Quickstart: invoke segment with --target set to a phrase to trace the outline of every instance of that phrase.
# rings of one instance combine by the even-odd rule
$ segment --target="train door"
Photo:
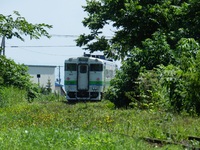
[[[87,64],[79,64],[78,67],[78,84],[77,86],[78,90],[88,90],[89,88],[89,71],[88,71],[89,69]]]

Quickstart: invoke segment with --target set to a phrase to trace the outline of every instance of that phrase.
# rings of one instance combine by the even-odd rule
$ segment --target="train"
[[[66,93],[66,98],[69,102],[76,101],[101,101],[103,96],[103,94],[108,87],[109,87],[111,79],[113,79],[115,75],[118,68],[115,62],[109,59],[107,59],[102,55],[97,55],[85,54],[82,56],[76,57],[72,57],[68,59],[65,60],[64,67],[64,85]]]

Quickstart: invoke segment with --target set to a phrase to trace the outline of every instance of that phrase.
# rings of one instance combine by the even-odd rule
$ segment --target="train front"
[[[76,58],[71,58],[65,61],[65,89],[67,93],[66,97],[68,101],[82,101],[87,100],[98,101],[102,99],[102,94],[105,86],[104,83],[104,64],[102,60],[96,58],[88,57],[80,57]]]

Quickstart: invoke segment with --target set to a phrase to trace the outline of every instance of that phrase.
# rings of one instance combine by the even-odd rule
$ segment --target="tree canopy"
[[[38,24],[34,24],[30,23],[16,11],[14,11],[14,13],[15,14],[6,16],[2,14],[0,14],[0,37],[5,37],[3,38],[11,39],[15,37],[23,41],[24,41],[24,37],[22,36],[29,36],[31,40],[32,39],[38,39],[42,36],[46,36],[46,37],[50,38],[50,36],[46,29],[48,29],[52,28],[52,25],[49,25],[44,23]],[[1,55],[2,48],[0,46],[0,71],[1,69],[0,76],[0,87],[6,87],[13,86],[18,88],[27,90],[28,94],[28,98],[33,98],[35,95],[33,90],[35,87],[30,80],[30,76],[27,71],[28,70],[27,66],[23,65],[17,64],[12,60],[7,59],[6,57]],[[1,99],[1,94],[0,97]]]
[[[14,37],[16,37],[23,41],[24,41],[24,39],[21,35],[30,36],[31,39],[38,39],[42,36],[50,37],[49,33],[46,31],[46,27],[48,29],[52,28],[52,25],[44,24],[45,23],[38,24],[34,24],[30,23],[16,11],[14,11],[14,13],[15,14],[6,16],[2,14],[0,14],[0,36],[4,36],[8,39],[10,39]]]
[[[86,50],[87,49],[92,52],[99,50],[104,52],[107,55],[116,58],[123,58],[129,55],[130,51],[131,51],[136,47],[141,47],[144,40],[148,38],[152,38],[154,33],[160,31],[167,36],[167,40],[170,46],[174,48],[177,42],[183,37],[188,37],[193,38],[198,41],[200,40],[200,2],[197,0],[130,0],[87,0],[87,5],[83,7],[84,11],[88,13],[88,17],[84,18],[83,25],[91,30],[91,33],[87,35],[85,34],[80,35],[77,41],[77,46],[86,46]],[[103,29],[107,24],[111,24],[116,30],[114,32],[114,36],[110,39],[106,39],[106,37],[101,34]]]
[[[87,5],[82,7],[89,14],[83,21],[83,25],[91,30],[90,34],[81,34],[77,40],[77,46],[83,46],[91,52],[99,50],[109,57],[116,59],[122,59],[122,66],[111,83],[111,85],[104,98],[111,100],[117,107],[127,106],[131,106],[144,109],[157,107],[160,109],[174,110],[178,112],[184,111],[191,113],[197,112],[199,115],[200,96],[198,93],[200,86],[199,78],[200,34],[200,0],[87,0]],[[114,36],[110,39],[106,39],[102,31],[108,24],[114,27]]]

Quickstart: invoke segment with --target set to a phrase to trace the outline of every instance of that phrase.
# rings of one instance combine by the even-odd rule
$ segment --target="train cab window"
[[[65,64],[65,71],[77,71],[77,64]]]
[[[103,71],[103,65],[101,64],[91,64],[90,67],[90,71]]]
[[[81,65],[80,68],[80,73],[86,73],[87,71],[87,66],[85,65]]]

